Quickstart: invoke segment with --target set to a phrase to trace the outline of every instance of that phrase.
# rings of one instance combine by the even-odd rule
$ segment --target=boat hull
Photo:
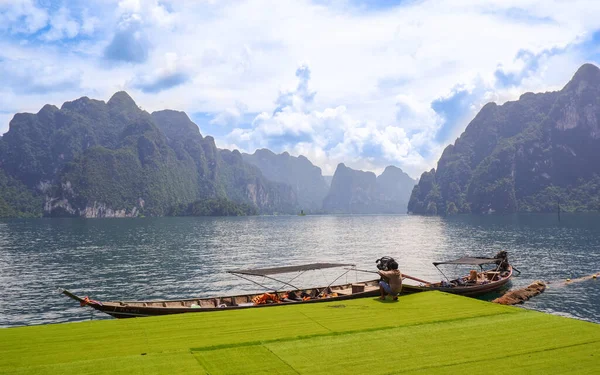
[[[438,291],[472,297],[475,297],[499,290],[509,283],[513,274],[513,269],[509,265],[509,274],[495,281],[492,281],[486,284],[473,285],[469,286],[444,286],[433,284],[428,286],[424,285],[415,286],[413,285],[403,285],[402,292],[405,293],[411,293],[427,291]]]
[[[188,313],[197,313],[258,308],[327,302],[341,301],[360,298],[371,297],[379,295],[378,280],[372,280],[355,284],[346,284],[328,287],[331,292],[339,295],[303,300],[286,300],[277,303],[255,304],[251,302],[253,298],[262,294],[254,294],[220,297],[203,298],[179,300],[149,301],[119,301],[105,302],[95,301],[80,297],[66,290],[61,291],[67,296],[80,302],[81,306],[88,306],[96,310],[118,318],[144,317]],[[323,291],[325,287],[293,291],[299,294],[303,292],[308,294]],[[282,296],[285,292],[279,292],[278,295]],[[246,301],[241,303],[238,301]]]

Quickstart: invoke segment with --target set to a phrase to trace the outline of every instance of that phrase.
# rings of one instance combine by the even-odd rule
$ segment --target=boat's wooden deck
[[[214,297],[167,301],[113,301],[103,302],[103,305],[108,306],[148,307],[175,308],[219,308],[219,306],[246,306],[252,303],[253,298],[263,293],[257,293],[255,294],[220,297]],[[353,294],[352,285],[361,286],[362,292],[371,292],[380,288],[374,281],[366,281],[349,284],[337,285],[329,287],[329,290],[340,295],[348,296]],[[315,298],[324,288],[311,288],[295,291],[298,295],[303,292]],[[303,301],[299,298],[294,300],[286,299],[287,302],[298,302]],[[285,292],[279,292],[278,295],[283,300]]]

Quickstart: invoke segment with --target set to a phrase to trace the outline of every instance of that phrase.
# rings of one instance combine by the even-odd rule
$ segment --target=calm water
[[[255,291],[254,285],[227,274],[226,270],[244,267],[265,267],[319,261],[349,262],[374,271],[377,257],[390,255],[396,258],[404,272],[426,279],[439,280],[441,276],[430,262],[466,255],[493,255],[502,248],[508,250],[511,261],[523,273],[513,281],[513,286],[524,286],[537,279],[550,281],[589,275],[600,271],[600,215],[563,216],[561,223],[552,215],[424,217],[410,216],[366,216],[297,216],[230,218],[184,218],[3,220],[0,226],[0,327],[110,318],[87,308],[79,308],[77,303],[59,294],[56,287],[62,287],[98,300],[156,299],[214,295]],[[524,304],[527,308],[600,322],[600,279],[565,286],[553,285],[543,294]],[[320,285],[332,279],[333,273],[317,271],[297,283]],[[372,275],[351,272],[339,281],[368,280]],[[466,269],[444,268],[450,273],[462,274]]]

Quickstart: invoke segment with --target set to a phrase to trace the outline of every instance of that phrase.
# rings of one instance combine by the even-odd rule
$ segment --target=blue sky
[[[600,3],[593,1],[490,0],[434,1],[307,0],[253,1],[97,0],[79,1],[53,0],[0,0],[0,132],[5,133],[15,112],[37,112],[45,103],[58,104],[83,96],[106,100],[116,91],[127,90],[140,106],[149,111],[168,108],[186,111],[204,134],[214,136],[219,147],[251,152],[262,147],[304,155],[330,175],[340,161],[351,167],[379,172],[389,164],[399,166],[414,177],[434,166],[443,149],[457,138],[480,108],[490,100],[501,104],[528,91],[560,90],[582,63],[600,61]]]

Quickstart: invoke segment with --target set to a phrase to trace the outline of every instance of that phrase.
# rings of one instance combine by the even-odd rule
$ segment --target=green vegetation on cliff
[[[39,195],[35,195],[21,183],[13,178],[6,176],[0,168],[0,217],[38,217],[42,215],[42,200]]]
[[[265,179],[256,167],[244,163],[241,154],[217,149],[212,137],[202,137],[197,126],[182,111],[161,111],[150,114],[140,109],[126,92],[118,92],[107,102],[82,98],[66,103],[59,109],[47,104],[36,114],[16,114],[10,124],[10,129],[0,140],[0,170],[3,174],[0,180],[0,194],[0,211],[3,216],[40,215],[63,216],[103,217],[108,216],[166,215],[172,207],[210,198],[221,198],[258,207],[261,212],[295,212],[295,196],[291,190]],[[14,192],[16,184],[21,184],[20,197]]]
[[[212,198],[210,199],[198,200],[186,206],[182,205],[175,206],[168,214],[172,216],[248,216],[257,215],[258,211],[256,207],[245,203],[237,203],[225,198]]]
[[[600,69],[588,63],[579,69],[572,79],[561,91],[536,94],[526,93],[517,101],[505,103],[501,106],[491,103],[485,105],[454,144],[447,147],[438,162],[437,168],[423,174],[418,185],[413,189],[408,208],[410,212],[421,214],[481,213],[485,212],[508,213],[521,211],[528,212],[556,212],[557,202],[561,201],[561,209],[569,211],[598,211],[598,188],[597,177],[600,173],[600,99]]]

